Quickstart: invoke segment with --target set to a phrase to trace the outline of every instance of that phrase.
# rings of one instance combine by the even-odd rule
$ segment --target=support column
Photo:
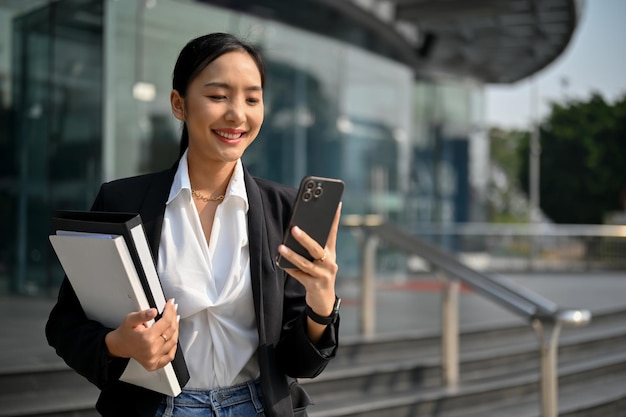
[[[542,417],[558,417],[558,340],[561,328],[561,324],[558,322],[543,321],[536,318],[533,322],[533,327],[538,337],[540,343],[541,363],[541,382],[540,380]]]
[[[373,336],[375,332],[376,314],[376,253],[378,245],[378,238],[374,236],[366,236],[362,246],[361,261],[362,280],[361,291],[361,307],[360,326],[362,335],[369,337]]]
[[[460,281],[455,279],[447,280],[442,271],[437,274],[443,283],[442,315],[441,320],[442,327],[441,331],[442,339],[442,367],[444,382],[448,387],[453,389],[458,387],[459,379],[459,301]]]

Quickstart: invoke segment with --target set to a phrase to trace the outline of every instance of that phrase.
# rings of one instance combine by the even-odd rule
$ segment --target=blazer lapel
[[[269,254],[269,250],[264,243],[264,215],[261,195],[258,186],[250,174],[244,168],[244,180],[247,192],[249,206],[248,217],[248,231],[251,277],[255,309],[260,340],[260,345],[266,344],[266,328],[262,285],[261,284],[263,273],[263,262]]]
[[[160,241],[162,225],[163,221],[166,204],[174,177],[178,166],[178,161],[173,166],[173,167],[156,175],[155,178],[147,192],[140,208],[140,213],[155,262],[158,258],[158,249]]]
[[[269,340],[278,340],[281,327],[282,305],[282,282],[277,279],[278,272],[271,256],[269,240],[261,190],[250,174],[244,168],[244,177],[249,202],[248,223],[250,263],[253,294],[259,337],[258,359],[261,372],[261,382],[264,395],[267,399],[266,416],[282,416],[293,415],[292,403],[286,377],[277,369],[276,348]]]

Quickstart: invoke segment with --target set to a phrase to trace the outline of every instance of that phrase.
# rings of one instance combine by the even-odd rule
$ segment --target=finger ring
[[[326,253],[324,253],[324,255],[320,258],[316,260],[323,263],[325,261],[326,257]]]
[[[166,342],[168,341],[168,337],[163,334],[160,335],[164,340]]]

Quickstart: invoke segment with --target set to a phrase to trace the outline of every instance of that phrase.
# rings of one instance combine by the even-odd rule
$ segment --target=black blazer
[[[320,373],[335,354],[338,342],[338,322],[327,329],[322,341],[315,347],[306,336],[305,295],[304,287],[276,266],[274,260],[288,222],[296,194],[296,189],[253,177],[244,168],[244,177],[249,201],[248,228],[252,287],[259,338],[258,356],[265,414],[271,417],[306,416],[306,406],[312,402],[295,378],[312,378]],[[49,343],[67,364],[102,390],[95,408],[104,416],[130,416],[153,417],[162,398],[162,394],[119,381],[128,359],[110,358],[103,339],[110,330],[86,317],[66,277],[61,285],[57,302],[50,314],[46,327],[46,336]],[[165,206],[178,163],[170,170],[113,181],[102,185],[91,210],[139,213],[142,218],[152,252],[157,257]]]

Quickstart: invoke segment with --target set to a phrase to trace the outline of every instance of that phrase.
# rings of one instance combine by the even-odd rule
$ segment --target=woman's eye
[[[208,96],[210,99],[215,100],[225,100],[226,98],[226,96],[214,95]]]
[[[256,98],[251,98],[247,99],[247,101],[249,104],[258,104],[260,101],[260,99]]]

